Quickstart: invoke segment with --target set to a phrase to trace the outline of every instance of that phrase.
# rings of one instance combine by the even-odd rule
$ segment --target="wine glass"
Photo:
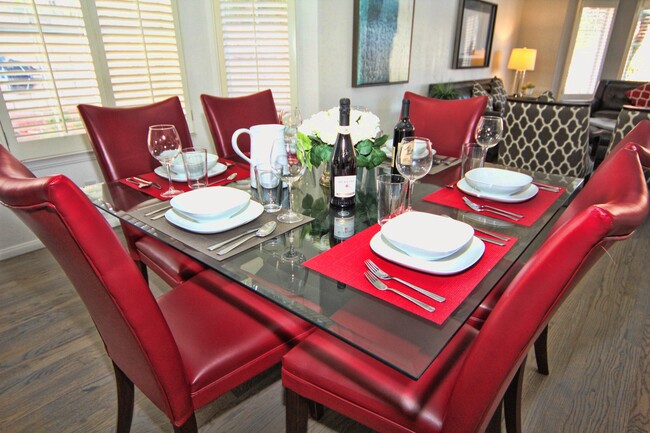
[[[396,156],[396,166],[399,173],[408,180],[409,184],[406,211],[412,211],[412,199],[414,184],[416,180],[423,177],[430,171],[433,161],[434,150],[429,139],[421,137],[405,137],[398,145]]]
[[[171,172],[171,163],[179,154],[182,147],[179,135],[174,125],[161,124],[163,125],[153,125],[149,127],[148,138],[148,149],[152,156],[164,164],[168,175],[169,189],[161,194],[161,196],[167,198],[175,196],[184,192],[173,187]]]
[[[501,138],[503,133],[503,120],[501,117],[493,116],[482,116],[479,121],[476,128],[475,135],[476,142],[482,147],[481,158],[481,167],[484,167],[488,149],[495,146]]]
[[[281,118],[282,122],[285,127],[285,139],[288,140],[295,141],[297,136],[297,132],[299,127],[302,123],[302,116],[300,111],[298,107],[293,108],[282,112],[282,116]]]
[[[294,223],[304,220],[303,216],[293,211],[292,204],[293,199],[292,194],[292,184],[300,178],[304,173],[306,168],[302,161],[298,158],[298,151],[295,140],[285,139],[276,139],[273,144],[270,155],[270,162],[273,173],[282,181],[288,185],[289,205],[287,212],[281,214],[277,217],[278,221],[286,223]]]

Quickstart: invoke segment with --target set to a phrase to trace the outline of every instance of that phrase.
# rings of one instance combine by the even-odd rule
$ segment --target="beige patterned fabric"
[[[504,86],[503,81],[499,78],[495,76],[492,80],[492,88],[491,92],[493,99],[493,105],[495,111],[504,111],[507,101],[507,93]]]
[[[618,115],[613,135],[606,154],[609,154],[613,147],[620,142],[622,138],[634,128],[641,120],[650,119],[650,108],[640,107],[625,105]]]
[[[509,98],[507,102],[504,117],[504,138],[499,147],[499,163],[527,170],[580,177],[588,175],[593,168],[589,155],[589,126],[590,108],[589,104],[575,104],[521,100]]]
[[[488,102],[485,110],[492,111],[494,110],[494,101],[492,95],[489,94],[484,88],[481,84],[475,81],[473,84],[472,89],[472,96],[476,97],[479,96],[485,96],[488,98]]]

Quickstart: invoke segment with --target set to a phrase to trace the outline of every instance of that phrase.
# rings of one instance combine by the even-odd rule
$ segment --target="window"
[[[616,9],[616,2],[591,0],[583,2],[580,9],[577,26],[572,43],[569,65],[564,84],[563,95],[592,95],[597,85],[612,27]]]
[[[134,0],[129,2],[114,0],[98,0],[91,2],[76,0],[0,0],[0,88],[2,99],[0,106],[0,121],[11,152],[22,159],[36,158],[87,150],[83,135],[85,131],[76,107],[80,103],[126,106],[151,103],[175,95],[184,100],[184,91],[179,50],[171,0]]]
[[[290,37],[289,16],[292,11],[293,2],[286,0],[218,0],[215,7],[219,29],[220,45],[222,49],[221,57],[224,94],[230,97],[242,96],[271,88],[278,109],[286,109],[292,106],[292,97],[296,92],[291,88],[295,69],[292,60],[294,56],[293,37]]]
[[[650,0],[646,0],[640,10],[637,22],[628,52],[622,76],[622,80],[641,81],[650,81],[650,37],[648,33],[650,30]]]

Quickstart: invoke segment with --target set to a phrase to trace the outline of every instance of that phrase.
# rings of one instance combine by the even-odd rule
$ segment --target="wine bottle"
[[[355,208],[350,208],[342,209],[330,208],[330,248],[353,236],[355,232]]]
[[[403,99],[400,118],[394,129],[391,166],[391,174],[399,174],[395,162],[395,158],[398,146],[403,138],[414,136],[415,129],[409,119],[410,99]]]
[[[340,100],[339,115],[339,129],[332,153],[330,165],[330,205],[339,208],[345,208],[354,206],[356,190],[356,177],[357,165],[355,151],[350,134],[350,101],[347,97]]]

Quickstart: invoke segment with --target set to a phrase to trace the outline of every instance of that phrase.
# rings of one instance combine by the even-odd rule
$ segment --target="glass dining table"
[[[145,193],[119,182],[96,185],[85,190],[94,204],[102,210],[139,228],[214,270],[241,284],[243,290],[250,290],[414,379],[419,378],[490,292],[513,278],[520,263],[532,254],[545,237],[552,223],[582,184],[583,179],[529,172],[535,180],[565,188],[533,224],[527,226],[424,200],[425,196],[453,185],[459,178],[459,165],[434,165],[434,170],[415,184],[413,210],[447,216],[468,223],[476,228],[494,231],[517,239],[513,246],[491,267],[478,283],[442,323],[436,323],[385,301],[372,294],[336,280],[303,265],[308,260],[324,253],[338,244],[348,242],[345,238],[376,224],[376,175],[390,171],[383,165],[373,169],[360,169],[358,173],[356,203],[354,208],[342,215],[328,206],[329,190],[319,184],[320,170],[308,171],[293,187],[295,210],[313,218],[309,222],[225,259],[218,259],[214,251],[198,247],[188,239],[201,238],[204,234],[190,233],[180,239],[150,228],[148,219],[133,215],[162,202]],[[255,197],[256,192],[245,179],[229,186],[247,190]]]

